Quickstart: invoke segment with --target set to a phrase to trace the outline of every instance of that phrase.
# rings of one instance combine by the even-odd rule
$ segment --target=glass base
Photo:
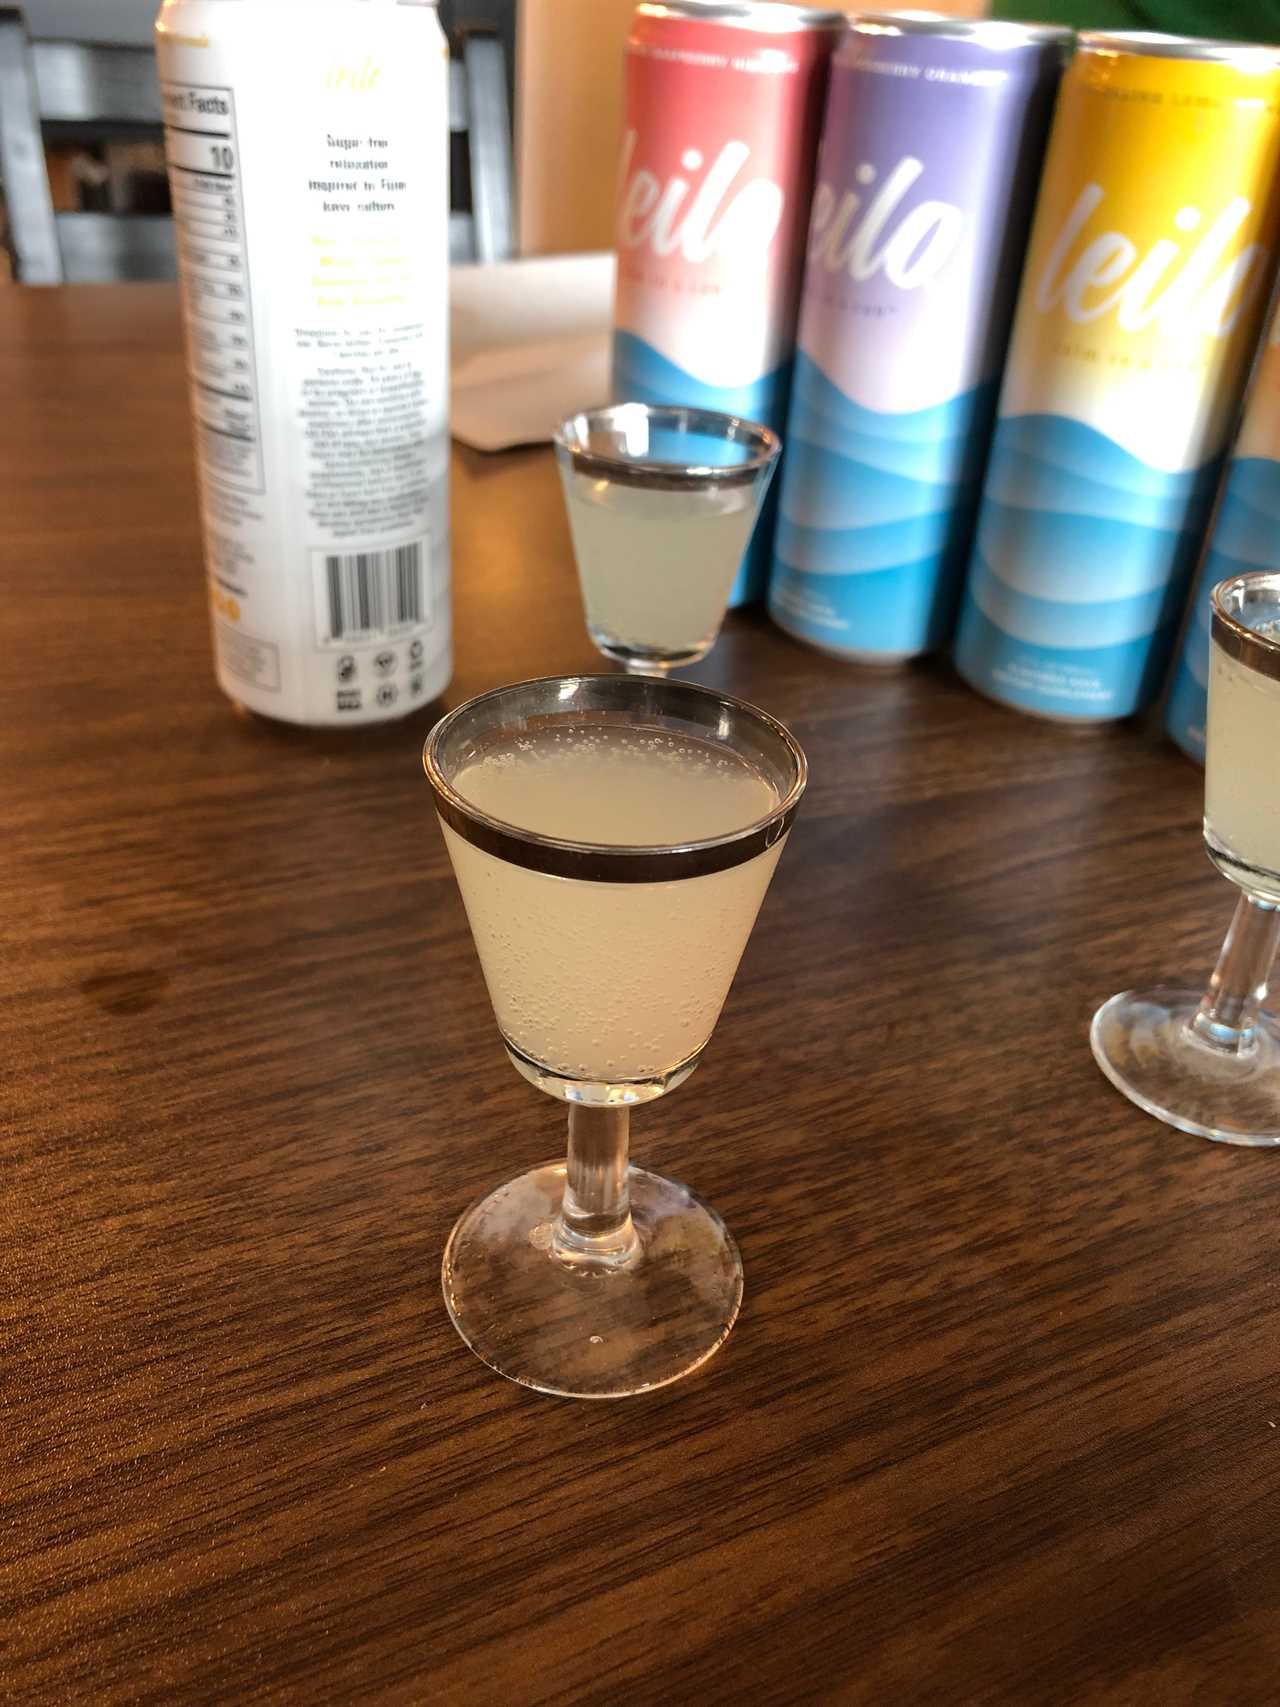
[[[1248,1046],[1238,1052],[1219,1049],[1198,1037],[1190,1028],[1200,1006],[1200,991],[1161,988],[1123,993],[1108,1000],[1094,1016],[1090,1037],[1094,1055],[1105,1076],[1131,1101],[1168,1125],[1212,1140],[1248,1146],[1280,1145],[1280,1027],[1265,1013],[1251,1030]]]
[[[552,1227],[565,1187],[564,1161],[537,1168],[499,1187],[467,1210],[454,1227],[443,1256],[442,1285],[449,1314],[465,1342],[488,1365],[511,1380],[555,1396],[600,1399],[627,1397],[660,1388],[696,1370],[719,1348],[735,1323],[742,1296],[742,1267],[736,1244],[718,1216],[678,1183],[632,1166],[627,1177],[635,1239],[627,1253],[597,1263],[555,1253]]]
[[[672,669],[684,668],[700,661],[710,651],[712,642],[680,650],[672,650],[625,643],[617,640],[599,630],[589,627],[589,633],[593,643],[604,656],[621,665],[632,674],[665,676]]]

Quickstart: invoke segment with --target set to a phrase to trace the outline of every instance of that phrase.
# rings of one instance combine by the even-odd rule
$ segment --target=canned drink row
[[[974,688],[1026,711],[1079,722],[1126,716],[1158,695],[1200,548],[1273,270],[1280,209],[1280,52],[1259,47],[1097,32],[867,14],[852,20],[770,4],[705,4],[641,5],[631,43],[620,228],[615,394],[728,409],[768,421],[787,441],[776,526],[762,525],[738,596],[755,596],[768,557],[770,613],[797,638],[846,657],[893,662],[947,644],[959,608],[956,663]]]

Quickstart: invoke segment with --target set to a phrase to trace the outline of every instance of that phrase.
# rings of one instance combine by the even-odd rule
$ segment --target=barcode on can
[[[321,552],[314,555],[317,584],[317,613],[322,645],[344,645],[379,638],[405,629],[430,625],[432,618],[429,594],[425,581],[426,556],[425,541],[417,540],[393,546],[346,552]]]

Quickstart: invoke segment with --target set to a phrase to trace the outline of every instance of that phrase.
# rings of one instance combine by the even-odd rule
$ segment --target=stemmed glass
[[[658,674],[696,662],[712,648],[722,623],[731,589],[778,461],[781,442],[767,427],[709,410],[628,402],[569,417],[554,436],[590,637],[600,652],[635,672]]]
[[[1280,1028],[1262,1008],[1280,936],[1280,573],[1248,573],[1223,581],[1213,591],[1206,753],[1204,834],[1209,857],[1242,893],[1207,991],[1164,988],[1116,995],[1095,1014],[1090,1037],[1095,1056],[1104,1073],[1130,1100],[1170,1125],[1214,1140],[1254,1146],[1280,1143]]]
[[[463,1339],[496,1371],[546,1393],[595,1398],[623,1396],[661,1386],[697,1368],[725,1340],[738,1312],[743,1279],[737,1247],[718,1216],[679,1183],[628,1165],[629,1109],[673,1090],[693,1072],[714,1027],[806,785],[804,754],[784,726],[745,702],[689,684],[622,674],[542,679],[489,691],[445,716],[425,742],[424,763],[508,1057],[529,1082],[569,1105],[568,1160],[535,1168],[478,1200],[455,1225],[443,1258],[443,1288],[449,1312]]]

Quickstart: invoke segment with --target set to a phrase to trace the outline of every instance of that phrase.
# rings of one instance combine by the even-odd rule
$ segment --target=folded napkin
[[[608,400],[609,391],[609,352],[614,264],[611,253],[545,257],[452,269],[451,274],[451,430],[454,437],[476,449],[491,451],[521,444],[547,441],[563,417]]]

